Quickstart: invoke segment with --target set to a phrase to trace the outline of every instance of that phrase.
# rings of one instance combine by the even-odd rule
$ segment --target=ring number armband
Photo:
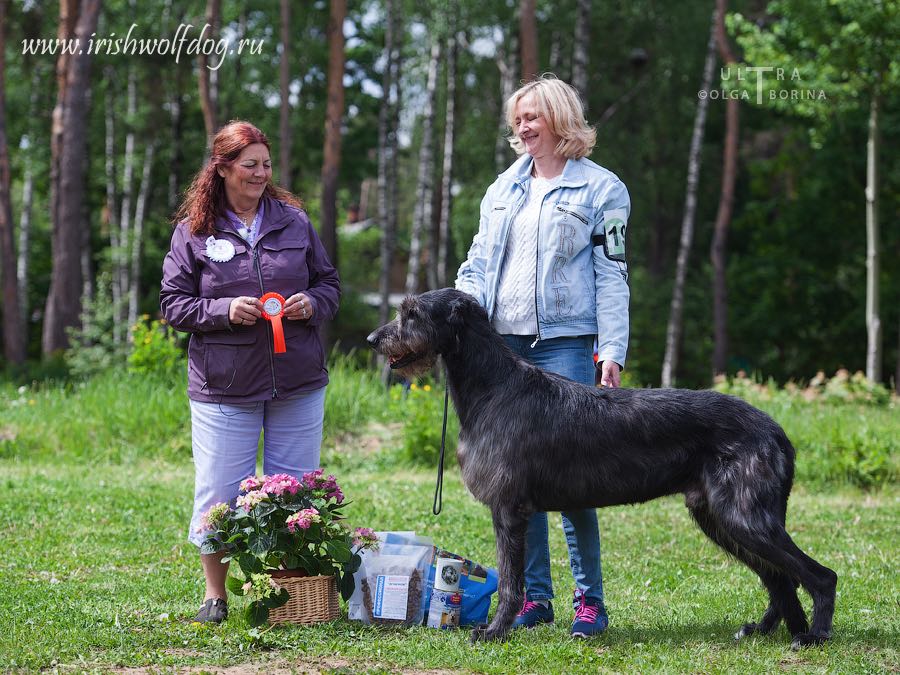
[[[625,262],[625,245],[626,213],[625,209],[615,209],[604,212],[604,233],[593,236],[592,241],[594,246],[603,245],[605,254],[610,260]]]

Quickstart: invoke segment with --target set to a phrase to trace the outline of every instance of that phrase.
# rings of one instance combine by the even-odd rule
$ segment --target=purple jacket
[[[328,381],[324,351],[317,326],[335,316],[340,298],[339,278],[305,212],[265,196],[263,217],[253,248],[237,234],[232,224],[223,218],[216,221],[214,238],[231,241],[236,254],[226,262],[215,262],[207,256],[206,235],[191,235],[185,222],[176,227],[164,262],[160,302],[163,316],[175,329],[191,333],[188,351],[188,397],[196,401],[236,403],[289,397],[325,386]],[[238,296],[260,297],[268,292],[276,292],[287,298],[301,290],[309,296],[315,312],[310,320],[282,320],[287,352],[274,354],[272,326],[261,318],[252,326],[231,324],[227,316],[231,300]]]

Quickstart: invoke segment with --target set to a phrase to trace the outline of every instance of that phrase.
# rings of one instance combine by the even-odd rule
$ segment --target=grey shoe
[[[194,620],[200,623],[210,623],[219,624],[226,620],[228,615],[228,610],[226,602],[222,599],[218,598],[212,598],[204,602]]]

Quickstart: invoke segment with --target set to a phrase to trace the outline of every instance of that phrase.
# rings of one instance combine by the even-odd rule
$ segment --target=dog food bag
[[[498,587],[498,575],[496,570],[485,567],[456,554],[440,549],[436,549],[433,558],[435,562],[429,567],[426,587],[430,595],[439,592],[434,590],[437,569],[437,560],[449,558],[456,559],[462,562],[459,570],[458,591],[461,601],[459,612],[459,625],[478,625],[486,622],[491,602],[491,597]],[[428,601],[431,606],[431,596]]]
[[[406,625],[420,624],[424,619],[430,596],[425,591],[425,583],[432,560],[434,549],[432,545],[408,544],[386,544],[378,550],[363,556],[363,562],[354,576],[356,588],[349,602],[349,618],[369,624]]]

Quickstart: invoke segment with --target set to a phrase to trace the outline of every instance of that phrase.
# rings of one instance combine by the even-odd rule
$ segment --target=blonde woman
[[[600,384],[618,388],[626,354],[629,332],[629,293],[625,255],[625,233],[630,210],[629,192],[616,175],[587,158],[596,143],[596,132],[586,122],[580,97],[569,84],[546,75],[521,87],[506,102],[507,120],[512,131],[509,142],[520,158],[489,187],[481,205],[479,229],[456,279],[456,288],[474,295],[486,309],[497,331],[515,353],[540,367],[585,384],[595,385],[593,342],[597,338]],[[561,513],[575,583],[573,637],[588,637],[602,633],[609,626],[602,586],[599,532],[595,509]],[[513,626],[527,628],[554,621],[547,513],[536,513],[527,524],[525,574],[526,600]]]

